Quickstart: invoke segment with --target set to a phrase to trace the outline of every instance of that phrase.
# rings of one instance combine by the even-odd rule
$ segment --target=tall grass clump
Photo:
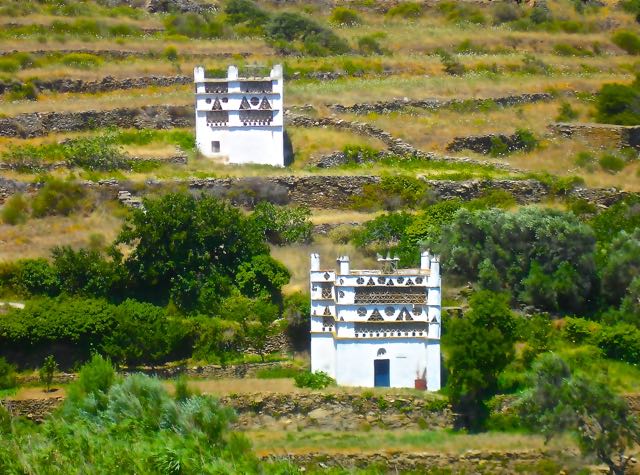
[[[5,203],[1,212],[2,221],[6,224],[15,225],[23,223],[27,220],[29,208],[26,200],[22,194],[18,193],[10,197]]]
[[[31,202],[32,216],[38,218],[51,215],[59,215],[66,216],[87,206],[86,200],[87,194],[83,187],[78,183],[68,180],[61,180],[53,178],[47,178],[44,184],[36,194]]]
[[[335,7],[332,11],[329,19],[331,23],[342,26],[353,26],[361,24],[362,20],[358,14],[353,10],[349,8],[345,7]]]
[[[102,65],[104,61],[101,57],[88,53],[71,53],[64,55],[61,59],[61,63],[65,65],[73,68],[84,69],[90,69],[98,67]]]
[[[423,7],[421,3],[415,2],[402,2],[390,8],[389,9],[386,14],[389,18],[398,17],[406,19],[413,19],[418,18],[423,15]]]
[[[623,31],[625,30],[614,33],[612,37],[612,42],[626,52],[631,55],[636,55],[640,54],[640,37],[635,33],[631,31]]]

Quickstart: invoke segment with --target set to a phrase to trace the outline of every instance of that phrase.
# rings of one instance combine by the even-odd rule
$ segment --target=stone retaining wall
[[[32,82],[39,91],[46,91],[64,93],[94,93],[111,91],[144,88],[153,86],[158,87],[165,87],[189,84],[193,83],[193,78],[188,76],[153,76],[117,79],[111,76],[107,76],[98,81],[87,81],[80,79],[64,78],[48,80],[42,79],[34,79]],[[14,81],[0,82],[0,94],[4,93],[14,86],[22,85],[23,83],[15,79]]]
[[[553,133],[567,138],[580,140],[585,142],[594,147],[604,149],[632,147],[640,150],[640,126],[625,126],[606,124],[582,123],[555,123],[548,126]]]
[[[191,127],[194,123],[193,106],[164,106],[146,106],[138,108],[121,108],[109,110],[92,110],[80,112],[49,112],[21,114],[10,118],[0,118],[0,136],[28,138],[42,136],[56,132],[64,132],[79,131],[105,127],[166,129],[177,127]]]
[[[514,152],[526,148],[526,145],[517,133],[509,135],[503,134],[492,134],[460,137],[456,137],[447,145],[446,150],[452,152],[456,152],[464,150],[470,150],[477,153],[486,154],[490,153],[496,140],[504,144],[509,152]]]
[[[376,113],[387,113],[403,109],[409,107],[431,110],[435,110],[465,104],[480,106],[488,101],[492,101],[499,106],[505,107],[553,100],[553,95],[546,93],[534,93],[532,94],[524,94],[482,99],[469,99],[465,100],[461,99],[445,100],[436,99],[412,100],[407,98],[373,103],[357,103],[350,106],[346,106],[339,104],[329,104],[328,107],[335,112],[344,113],[365,114],[373,112]]]
[[[485,451],[470,450],[460,455],[453,453],[415,453],[391,450],[387,452],[354,452],[342,453],[335,451],[328,453],[319,451],[301,454],[290,454],[279,456],[262,456],[263,460],[289,461],[295,466],[318,470],[341,469],[341,470],[368,469],[372,467],[384,467],[388,473],[445,473],[507,475],[518,473],[545,473],[549,470],[548,461],[552,460],[561,465],[567,464],[574,467],[579,464],[580,456],[576,451],[570,449],[561,452],[535,450]],[[569,473],[562,470],[558,473]]]
[[[376,396],[370,394],[305,392],[277,393],[268,392],[235,394],[221,397],[220,402],[235,409],[238,415],[238,421],[234,424],[235,428],[245,430],[249,429],[276,430],[289,429],[298,430],[309,428],[324,430],[342,430],[346,431],[367,430],[374,427],[386,429],[439,429],[452,428],[453,416],[447,404],[440,401],[426,400],[421,397],[387,394]],[[63,402],[61,396],[45,399],[5,400],[0,402],[12,415],[26,417],[35,421],[42,421]]]
[[[362,194],[364,186],[380,183],[380,176],[361,175],[349,176],[327,176],[313,175],[308,176],[251,177],[241,178],[212,178],[147,182],[147,190],[152,191],[166,187],[185,186],[195,192],[202,192],[229,199],[236,204],[251,206],[263,200],[282,205],[288,204],[303,205],[313,208],[324,209],[343,209],[349,207],[353,196]],[[473,180],[461,181],[425,179],[436,200],[458,199],[469,200],[477,198],[490,191],[503,190],[512,194],[519,204],[528,204],[540,202],[551,197],[551,191],[546,184],[533,179],[523,180]],[[606,189],[575,188],[564,195],[569,198],[582,199],[602,207],[607,207],[623,199],[631,194],[614,188]],[[115,200],[121,190],[143,194],[135,184],[116,180],[104,180],[100,182],[84,182],[84,186],[111,193]],[[37,189],[35,184],[0,178],[0,203],[13,193],[31,191]]]

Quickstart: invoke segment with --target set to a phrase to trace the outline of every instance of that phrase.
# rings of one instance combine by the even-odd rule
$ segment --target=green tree
[[[117,297],[126,278],[125,271],[117,260],[108,260],[97,250],[80,249],[76,251],[69,246],[54,247],[52,252],[53,266],[61,291],[69,295],[83,295],[95,298],[110,298]]]
[[[479,430],[488,416],[487,401],[496,393],[498,386],[498,377],[513,358],[516,322],[509,308],[507,296],[487,291],[482,291],[474,294],[470,302],[471,310],[461,319],[451,319],[443,336],[443,344],[448,355],[447,364],[449,371],[447,390],[450,402],[458,415],[457,426],[473,430]]]
[[[16,386],[16,382],[15,366],[7,362],[7,361],[4,357],[0,357],[0,390],[5,389],[12,388]]]
[[[627,452],[640,442],[640,426],[637,420],[631,413],[624,399],[612,392],[608,384],[598,380],[591,375],[575,374],[561,358],[553,354],[545,354],[533,365],[533,387],[523,395],[518,404],[520,415],[527,424],[541,431],[547,440],[567,431],[574,435],[583,453],[595,456],[599,461],[607,465],[611,474],[624,474],[631,459]]]
[[[640,229],[636,229],[633,233],[629,233],[622,231],[617,235],[608,248],[607,253],[606,262],[602,270],[602,288],[604,297],[613,305],[618,305],[626,294],[627,290],[633,279],[640,274]]]
[[[184,296],[177,304],[190,308],[190,302],[197,302],[201,292],[206,285],[212,286],[210,279],[215,276],[234,279],[239,267],[259,255],[268,255],[269,250],[254,220],[241,214],[238,209],[225,202],[213,197],[202,197],[197,199],[187,193],[170,193],[160,198],[145,200],[145,210],[135,210],[125,223],[116,243],[135,246],[125,263],[131,277],[134,295],[141,299],[155,302],[166,303],[175,291]]]
[[[629,86],[621,84],[605,84],[601,88],[597,95],[596,106],[597,113],[596,118],[597,122],[625,125],[635,125],[640,124],[640,91],[637,86],[633,85]]]
[[[45,385],[46,392],[49,392],[53,381],[54,376],[58,369],[58,365],[53,356],[50,355],[45,358],[42,365],[39,370],[39,378],[41,383]]]
[[[285,266],[268,255],[257,255],[250,262],[246,262],[240,265],[236,277],[236,282],[238,287],[243,294],[249,297],[254,298],[268,299],[275,303],[281,303],[281,288],[289,282],[291,275]]]
[[[252,215],[258,227],[269,242],[273,244],[280,245],[290,244],[298,242],[306,242],[310,240],[313,226],[309,218],[311,214],[310,209],[304,206],[296,207],[285,207],[279,206],[263,201],[257,204]]]

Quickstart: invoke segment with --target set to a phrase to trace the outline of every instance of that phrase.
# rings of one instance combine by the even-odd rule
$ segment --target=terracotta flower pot
[[[426,390],[427,387],[426,383],[426,379],[415,379],[415,389],[422,390]]]

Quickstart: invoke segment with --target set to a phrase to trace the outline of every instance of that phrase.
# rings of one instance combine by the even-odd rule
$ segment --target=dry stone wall
[[[513,106],[553,100],[553,95],[546,93],[534,93],[532,94],[524,94],[482,99],[473,99],[463,100],[459,99],[447,100],[432,99],[418,100],[412,100],[407,98],[371,103],[359,103],[349,106],[338,104],[332,104],[326,105],[335,112],[342,113],[367,114],[372,112],[377,113],[387,113],[400,110],[409,107],[431,110],[435,110],[465,104],[472,106],[476,105],[478,106],[490,101],[501,107]]]
[[[42,136],[55,132],[66,132],[87,130],[97,128],[114,126],[122,128],[141,128],[164,129],[179,127],[191,127],[194,123],[193,107],[189,106],[168,106],[148,106],[137,108],[121,108],[109,110],[94,110],[79,112],[49,112],[21,114],[10,118],[0,118],[0,136],[27,138]]]
[[[486,451],[470,450],[459,455],[452,453],[432,453],[420,452],[414,453],[397,450],[390,450],[386,452],[370,452],[342,453],[335,451],[328,453],[319,451],[300,454],[289,454],[285,456],[263,456],[263,460],[285,460],[297,466],[316,470],[320,469],[327,470],[335,468],[345,470],[368,469],[374,466],[386,468],[387,473],[457,473],[503,475],[510,475],[516,473],[541,473],[548,470],[548,461],[553,460],[560,464],[565,464],[576,467],[579,454],[573,450],[567,450],[562,453],[544,450],[528,450],[497,451],[485,450]]]
[[[585,142],[594,147],[604,149],[632,147],[640,150],[640,126],[626,126],[606,124],[582,123],[553,123],[549,127],[553,134],[572,139],[576,139]]]
[[[98,81],[86,81],[81,79],[63,78],[49,80],[43,79],[35,79],[30,82],[40,91],[44,91],[64,93],[93,93],[132,89],[144,88],[153,86],[158,87],[166,87],[189,84],[193,82],[193,77],[179,75],[181,76],[157,76],[139,77],[118,79],[111,76],[107,76]],[[17,80],[11,81],[0,81],[0,95],[13,87],[23,85],[23,83]]]
[[[456,137],[447,145],[446,150],[452,152],[456,152],[464,150],[470,150],[477,153],[486,154],[490,153],[496,140],[505,145],[509,152],[513,152],[524,149],[526,145],[522,140],[518,134],[513,134],[509,135],[503,134],[488,134],[486,135],[481,135],[461,137]]]

